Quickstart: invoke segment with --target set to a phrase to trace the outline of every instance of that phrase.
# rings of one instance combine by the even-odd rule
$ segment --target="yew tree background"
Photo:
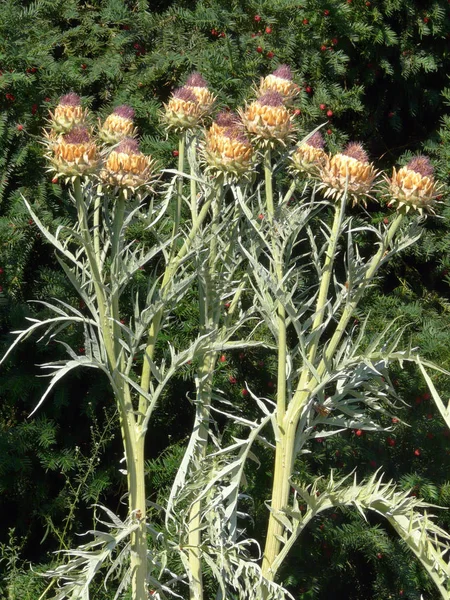
[[[448,74],[450,70],[450,4],[445,0],[411,2],[404,0],[259,1],[156,2],[116,0],[39,0],[35,2],[4,0],[0,5],[0,354],[11,342],[11,331],[21,328],[25,317],[41,309],[27,301],[54,297],[78,303],[26,211],[20,193],[33,200],[43,222],[64,222],[71,208],[65,190],[46,173],[40,136],[48,113],[62,94],[73,91],[88,98],[90,107],[104,116],[117,104],[128,103],[135,109],[144,152],[150,152],[167,167],[175,166],[175,140],[167,136],[158,116],[162,101],[194,70],[200,70],[218,97],[218,108],[236,108],[250,95],[252,83],[284,63],[291,65],[302,91],[294,109],[299,129],[306,133],[324,121],[328,150],[335,151],[348,140],[360,140],[379,165],[404,164],[413,152],[424,151],[432,156],[437,178],[449,184],[450,135]],[[120,511],[121,484],[117,469],[121,454],[107,383],[86,371],[65,380],[34,418],[28,419],[46,383],[36,377],[36,365],[55,357],[57,346],[40,346],[32,340],[20,347],[0,373],[0,508],[3,526],[0,532],[0,598],[37,598],[46,585],[29,573],[29,561],[38,569],[54,560],[51,552],[68,546],[76,533],[91,527],[88,506],[99,500]],[[355,514],[338,512],[315,524],[281,575],[299,599],[419,598],[417,589],[427,589],[426,576],[394,537],[375,518],[366,523]],[[342,475],[357,466],[361,477],[382,466],[385,472],[428,501],[450,508],[450,438],[418,374],[410,369],[393,374],[399,393],[406,403],[404,419],[410,426],[397,425],[390,435],[369,435],[358,431],[318,443],[301,475],[306,480],[335,467]],[[436,217],[428,218],[421,242],[391,265],[369,298],[364,311],[370,311],[370,334],[398,316],[400,324],[410,323],[411,342],[427,358],[450,369],[450,223],[445,191]],[[184,372],[162,403],[150,434],[153,450],[148,459],[148,477],[157,501],[163,499],[177,466],[192,420],[192,408],[186,397],[192,386],[192,373]],[[276,380],[268,356],[256,352],[229,354],[217,374],[217,382],[237,403],[245,402],[244,381],[252,381],[255,390],[270,397]],[[258,536],[258,517],[266,512],[263,502],[272,475],[263,464],[250,480],[255,500],[253,535]],[[196,321],[191,304],[179,306],[179,336],[188,336]],[[67,342],[80,349],[83,344],[76,331],[67,331]],[[443,378],[435,380],[444,399],[450,392],[450,382]],[[150,242],[149,233],[137,229],[129,232],[130,238]],[[368,206],[374,222],[387,217],[373,205]],[[441,524],[450,528],[450,518],[443,512]],[[108,598],[101,590],[97,598]]]

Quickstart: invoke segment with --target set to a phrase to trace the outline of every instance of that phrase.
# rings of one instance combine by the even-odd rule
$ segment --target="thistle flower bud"
[[[133,121],[135,113],[133,109],[126,105],[122,105],[115,108],[112,114],[109,115],[99,129],[99,137],[108,144],[114,144],[127,137],[134,137],[137,135],[137,131],[134,125]]]
[[[196,94],[189,87],[185,86],[174,91],[167,104],[164,105],[165,111],[164,118],[169,128],[178,131],[184,131],[197,128],[204,114],[202,107],[197,98]]]
[[[273,73],[261,79],[259,93],[262,95],[270,91],[275,91],[279,93],[287,104],[293,101],[300,91],[299,86],[292,81],[292,75],[290,67],[287,65],[280,65]]]
[[[204,116],[210,113],[216,97],[209,91],[206,82],[199,72],[193,72],[188,78],[186,82],[185,87],[195,95],[200,106]]]
[[[394,167],[391,179],[387,178],[389,188],[390,202],[397,205],[398,210],[403,209],[407,214],[410,210],[417,210],[421,215],[424,211],[434,212],[433,207],[438,190],[433,176],[434,170],[427,156],[419,155],[410,160],[406,166],[399,169],[398,172]]]
[[[360,144],[352,142],[348,144],[345,150],[326,160],[326,163],[320,168],[320,176],[323,182],[321,186],[325,191],[325,197],[340,198],[346,193],[348,198],[352,200],[352,207],[361,202],[367,207],[365,197],[369,197],[369,193],[378,174],[374,167],[369,161],[367,153]]]
[[[240,115],[247,131],[255,135],[258,141],[268,144],[278,142],[285,143],[292,131],[292,125],[290,115],[283,102],[283,97],[276,91],[268,91],[261,96],[255,101],[246,106],[245,110],[241,111]]]
[[[242,177],[250,172],[252,167],[253,152],[253,147],[244,133],[242,125],[236,119],[234,115],[229,119],[219,118],[219,124],[216,121],[207,132],[203,152],[204,158],[208,166],[207,170],[222,173],[227,181],[233,181]],[[226,127],[226,122],[232,123]],[[220,125],[221,121],[224,125]]]
[[[145,156],[140,152],[138,141],[133,138],[124,138],[116,147],[112,149],[108,156],[104,167],[100,173],[100,177],[107,185],[122,188],[126,196],[128,190],[135,191],[143,186],[149,186],[153,178],[155,163],[150,156]]]
[[[50,125],[53,131],[57,133],[64,133],[70,131],[73,127],[84,124],[86,120],[87,110],[84,110],[81,105],[81,100],[79,96],[73,92],[71,92],[59,98],[60,100],[53,113],[50,112]]]
[[[57,176],[73,177],[86,175],[93,172],[96,168],[99,160],[98,150],[95,142],[91,137],[88,129],[83,126],[78,126],[73,128],[70,132],[58,137],[50,146],[52,153],[48,157],[53,166],[51,170],[56,171]]]
[[[319,168],[325,165],[328,157],[326,153],[323,149],[325,144],[323,137],[319,131],[317,131],[306,140],[299,145],[292,157],[292,160],[296,169],[301,172],[305,172],[310,174],[317,173]]]

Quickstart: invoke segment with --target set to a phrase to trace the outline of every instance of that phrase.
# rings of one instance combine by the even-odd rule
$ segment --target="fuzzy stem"
[[[174,220],[173,239],[177,237],[181,220],[182,205],[183,199],[183,187],[184,183],[183,179],[183,175],[179,175],[177,187],[176,207],[175,212]],[[179,173],[184,173],[185,154],[186,142],[186,133],[182,133],[179,139],[178,169]],[[175,243],[172,247],[175,248]]]
[[[94,235],[94,250],[96,258],[98,264],[100,264],[101,251],[100,246],[100,210],[101,204],[102,186],[98,184],[94,207],[93,233]]]
[[[197,174],[195,171],[197,150],[196,149],[197,137],[194,137],[191,142],[191,150],[193,159],[191,163],[190,170],[191,177],[190,184],[190,193],[191,197],[190,206],[192,219],[193,223],[196,219],[198,214],[197,205],[197,182],[195,178]]]

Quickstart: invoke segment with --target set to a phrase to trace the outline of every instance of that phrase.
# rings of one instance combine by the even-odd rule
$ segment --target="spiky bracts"
[[[95,171],[99,161],[99,155],[97,146],[95,142],[92,138],[88,129],[83,126],[77,126],[66,134],[59,136],[56,140],[52,141],[48,144],[49,150],[47,156],[51,164],[51,170],[56,172],[56,176],[70,179],[70,178],[87,175]]]
[[[252,163],[254,152],[252,145],[244,133],[243,126],[239,119],[238,115],[231,113],[220,113],[217,119],[206,133],[205,142],[203,149],[203,155],[209,171],[220,173],[224,176],[226,181],[233,181],[242,177],[249,173],[252,169]]]
[[[319,169],[325,165],[328,158],[327,154],[324,150],[324,138],[318,130],[306,140],[299,145],[292,156],[292,160],[295,169],[301,173],[316,174],[318,173]]]
[[[300,92],[300,87],[292,81],[292,73],[290,67],[287,65],[281,65],[271,74],[261,79],[259,90],[259,93],[262,95],[270,91],[276,91],[281,95],[285,103],[290,103],[297,97]]]
[[[203,117],[211,112],[216,97],[209,91],[207,83],[199,72],[193,72],[188,78],[186,82],[185,87],[195,95],[203,113]]]
[[[427,156],[417,156],[410,160],[408,164],[398,170],[393,169],[393,173],[391,178],[386,178],[389,185],[389,200],[390,204],[397,205],[397,210],[402,210],[407,213],[411,210],[417,210],[421,215],[425,211],[433,213],[433,207],[437,193],[437,187],[433,176],[434,170]]]
[[[325,163],[320,169],[320,177],[322,181],[321,187],[324,191],[324,196],[339,200],[345,193],[354,206],[359,203],[367,206],[366,198],[370,196],[371,191],[378,173],[369,161],[368,156],[361,144],[353,142],[348,144],[344,151],[333,156],[327,159]]]
[[[81,104],[81,100],[79,96],[73,92],[70,92],[60,98],[60,100],[53,113],[50,111],[49,118],[49,123],[52,130],[56,133],[68,133],[73,127],[85,124],[87,115],[87,110],[82,108]]]
[[[284,105],[283,98],[279,92],[275,91],[268,91],[262,95],[256,100],[247,105],[245,109],[239,112],[245,127],[249,133],[253,134],[257,141],[265,145],[280,143],[285,144],[293,130],[290,114]]]
[[[137,140],[130,138],[125,138],[120,142],[116,148],[112,149],[108,156],[104,166],[100,172],[100,177],[104,183],[112,187],[121,189],[126,197],[129,191],[136,192],[143,187],[149,187],[154,178],[155,168],[155,163],[150,156],[146,156],[140,152]]]
[[[137,134],[137,130],[134,126],[134,119],[135,113],[133,109],[126,105],[122,105],[115,108],[112,113],[108,116],[100,127],[99,132],[99,136],[106,144],[114,144],[127,137],[135,137]]]

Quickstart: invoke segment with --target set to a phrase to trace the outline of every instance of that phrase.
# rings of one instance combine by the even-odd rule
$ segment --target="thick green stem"
[[[179,175],[177,185],[177,193],[174,220],[173,238],[175,239],[178,234],[181,218],[182,207],[183,199],[183,185],[184,187],[183,175]],[[186,133],[182,133],[179,139],[178,170],[180,173],[184,173],[185,154],[186,142]],[[173,248],[176,246],[174,244]]]
[[[191,142],[192,159],[190,172],[191,176],[190,185],[190,194],[191,198],[190,205],[192,221],[194,222],[196,219],[198,214],[197,207],[197,182],[195,178],[197,174],[195,171],[196,161],[196,149],[197,137],[194,137]]]

